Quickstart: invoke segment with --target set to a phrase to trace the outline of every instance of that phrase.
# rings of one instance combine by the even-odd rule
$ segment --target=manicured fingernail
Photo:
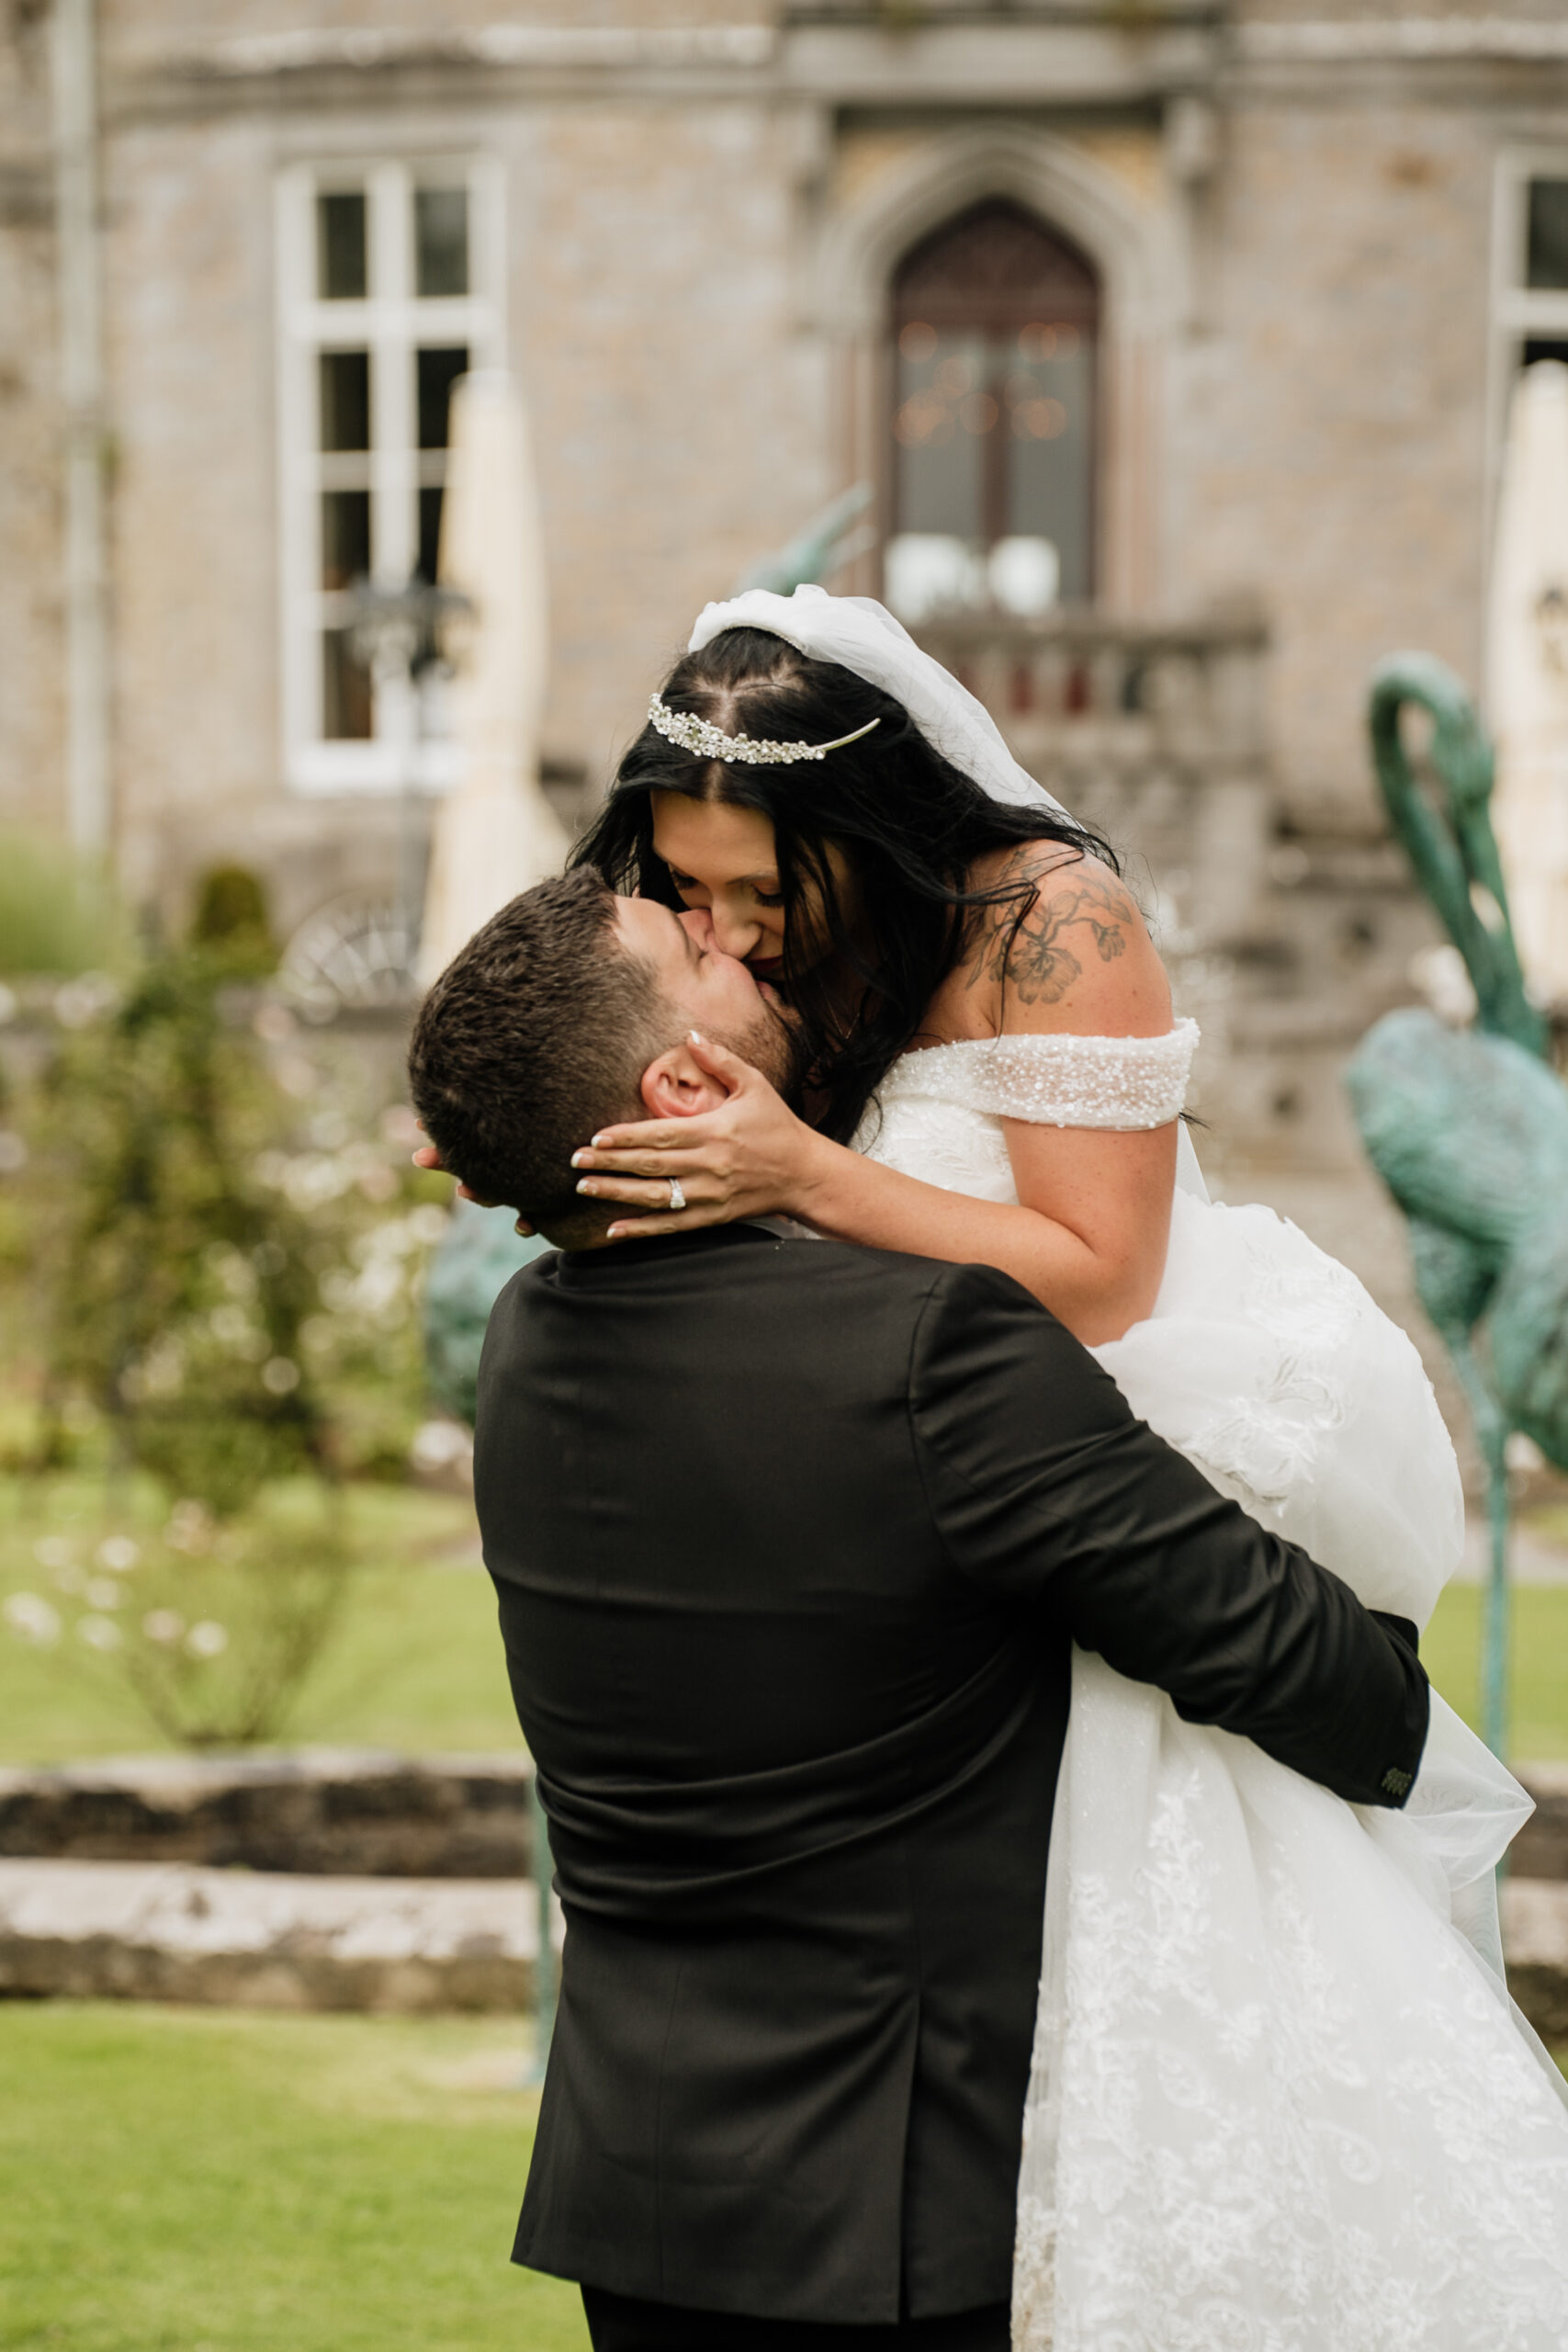
[[[572,1155],[570,1164],[573,1168],[579,1168],[588,1163],[588,1154],[586,1150],[580,1150]]]
[[[579,1194],[592,1194],[595,1189],[593,1182],[587,1179],[581,1179],[577,1183],[575,1189]]]
[[[688,1032],[689,1042],[701,1046],[705,1042],[700,1032],[694,1029]]]
[[[605,1138],[604,1134],[596,1135],[591,1138],[591,1148],[604,1148]]]

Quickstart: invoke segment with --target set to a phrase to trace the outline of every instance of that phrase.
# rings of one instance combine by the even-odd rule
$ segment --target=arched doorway
[[[995,198],[976,204],[921,241],[900,263],[893,280],[892,515],[885,555],[885,590],[891,607],[911,623],[942,611],[997,608],[1026,616],[1089,599],[1095,588],[1095,407],[1100,290],[1097,272],[1077,248],[1018,203]]]

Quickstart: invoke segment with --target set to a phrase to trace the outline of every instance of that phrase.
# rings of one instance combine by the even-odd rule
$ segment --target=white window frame
[[[383,684],[375,690],[374,737],[359,741],[329,741],[322,735],[321,632],[332,623],[333,596],[321,587],[321,494],[325,477],[318,427],[318,355],[325,349],[364,347],[371,353],[371,451],[372,548],[377,582],[396,588],[407,582],[417,554],[417,492],[434,456],[417,449],[413,355],[419,345],[466,345],[474,368],[504,365],[502,174],[495,159],[432,154],[347,159],[291,166],[279,175],[276,191],[280,652],[284,768],[289,788],[306,796],[447,790],[457,781],[457,748],[447,740],[420,740],[405,689]],[[468,194],[469,293],[464,297],[417,298],[414,291],[413,198],[416,187],[460,182]],[[366,194],[369,292],[363,300],[319,300],[316,280],[316,198],[322,193],[361,187]]]
[[[1506,149],[1497,158],[1495,178],[1492,232],[1490,329],[1487,376],[1483,576],[1489,583],[1508,408],[1523,344],[1537,335],[1568,342],[1568,289],[1530,289],[1524,282],[1527,263],[1528,187],[1537,178],[1568,179],[1568,139],[1560,143],[1522,145]]]

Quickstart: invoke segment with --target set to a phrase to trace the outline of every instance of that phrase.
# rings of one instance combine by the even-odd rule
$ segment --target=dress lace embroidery
[[[1375,1829],[1241,1740],[1181,1723],[1168,1699],[1076,1651],[1069,1741],[1053,1839],[1044,1962],[1020,2183],[1012,2338],[1020,2352],[1554,2352],[1568,2337],[1568,2117],[1469,1947],[1382,1857]]]
[[[1051,1845],[1039,2007],[1020,2176],[1012,2337],[1018,2352],[1556,2352],[1568,2344],[1568,2121],[1556,2076],[1520,2035],[1493,1974],[1449,1919],[1517,1824],[1517,1788],[1439,1702],[1410,1813],[1360,1814],[1230,1734],[1181,1722],[1166,1695],[1075,1649],[1071,1711]],[[1451,1447],[1416,1351],[1348,1272],[1266,1208],[1227,1208],[1177,1193],[1165,1279],[1153,1315],[1097,1354],[1140,1415],[1256,1516],[1344,1577],[1368,1603],[1423,1621],[1460,1551],[1462,1516]],[[1156,1041],[1032,1036],[953,1045],[904,1057],[887,1075],[858,1142],[875,1159],[968,1197],[1017,1202],[1002,1119],[1135,1130],[1176,1116],[1197,1032],[1189,1021]]]

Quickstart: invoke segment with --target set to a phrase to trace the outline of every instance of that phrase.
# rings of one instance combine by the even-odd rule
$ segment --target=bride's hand
[[[761,1074],[740,1057],[693,1034],[687,1046],[699,1066],[725,1090],[726,1099],[719,1107],[687,1117],[627,1124],[604,1129],[572,1159],[580,1193],[644,1212],[608,1229],[612,1240],[676,1233],[765,1214],[802,1214],[823,1139],[794,1114]],[[678,1180],[686,1203],[682,1211],[669,1207],[671,1180]]]
[[[449,1173],[442,1160],[437,1147],[427,1143],[416,1148],[411,1156],[413,1166],[424,1171],[443,1173]],[[467,1183],[459,1180],[457,1185],[457,1196],[478,1203],[479,1197]],[[486,1203],[480,1205],[492,1205]]]

